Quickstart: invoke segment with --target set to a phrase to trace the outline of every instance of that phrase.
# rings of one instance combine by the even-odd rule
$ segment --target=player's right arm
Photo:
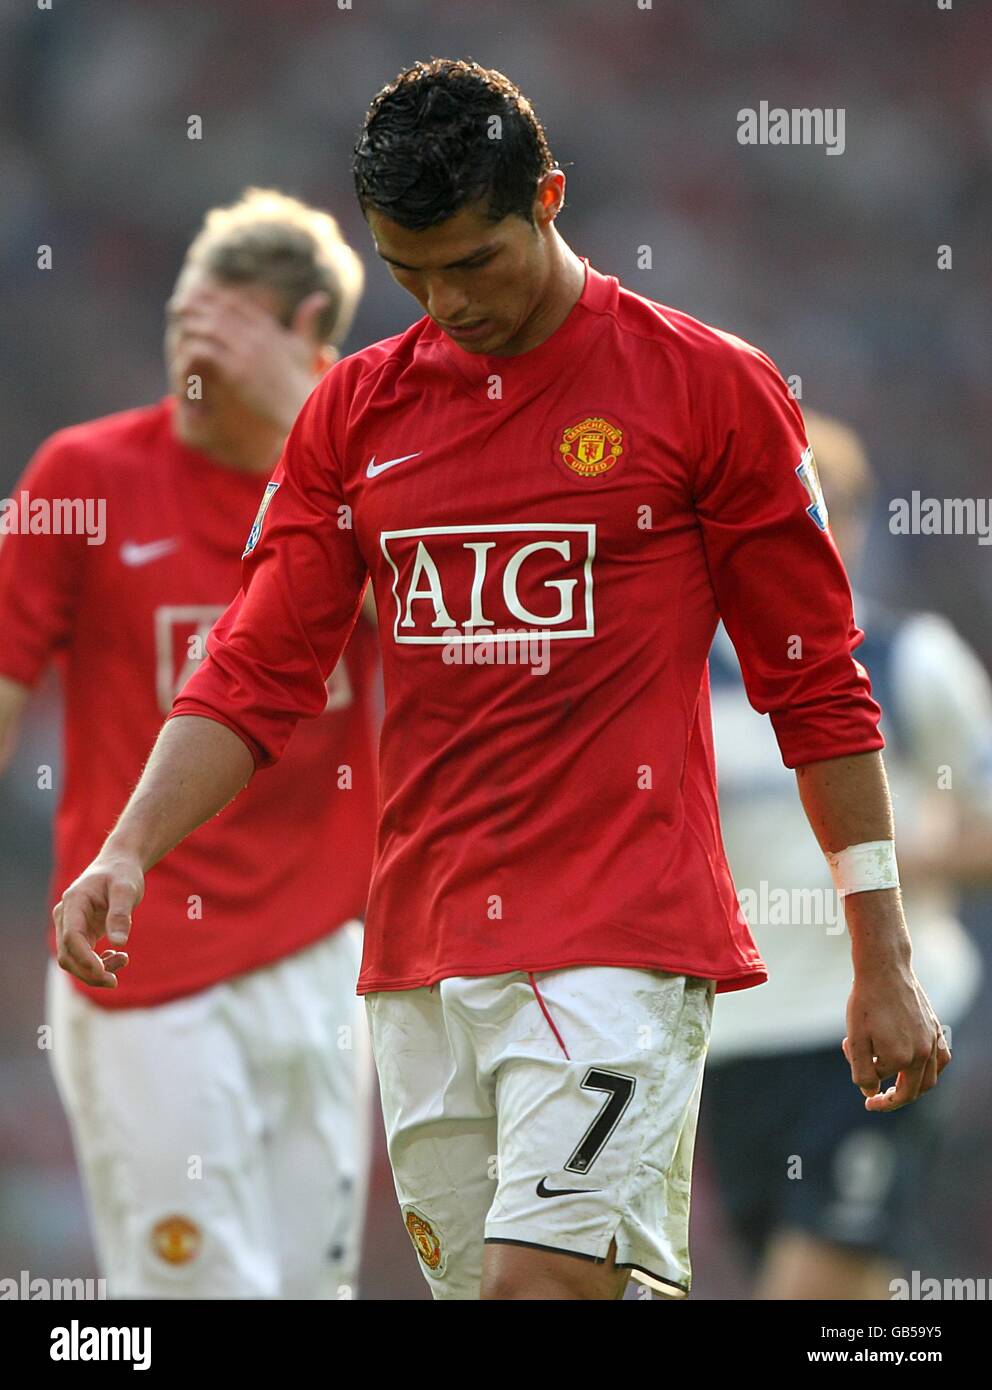
[[[18,502],[17,525],[0,538],[0,773],[4,769],[14,749],[21,717],[31,692],[55,652],[71,643],[78,603],[83,584],[88,547],[84,535],[55,533],[55,527],[43,525],[45,506],[61,499],[85,498],[97,490],[88,458],[60,432],[40,446],[12,493]],[[42,524],[34,531],[20,529],[19,517],[38,503]]]
[[[144,893],[144,874],[187,835],[226,806],[248,782],[254,770],[254,758],[243,740],[227,726],[209,718],[184,717],[168,720],[161,731],[136,789],[96,860],[71,884],[54,910],[59,965],[91,987],[116,988],[116,972],[127,963],[127,956],[116,948],[98,955],[94,947],[104,934],[114,948],[127,944],[132,914]]]
[[[105,931],[113,948],[127,942],[132,912],[143,895],[145,872],[194,829],[222,809],[249,780],[254,770],[278,760],[300,716],[316,717],[327,707],[326,681],[345,646],[361,604],[368,569],[355,541],[333,453],[332,403],[340,391],[339,373],[332,370],[309,398],[290,435],[251,534],[243,562],[243,588],[208,638],[208,657],[180,693],[134,793],[96,860],[67,890],[55,910],[60,965],[90,985],[112,988],[126,957],[117,949],[98,955],[94,948]]]

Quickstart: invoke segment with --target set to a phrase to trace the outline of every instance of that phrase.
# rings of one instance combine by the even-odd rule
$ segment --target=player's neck
[[[549,252],[550,260],[549,274],[540,300],[518,334],[505,345],[495,356],[516,356],[534,349],[549,338],[563,323],[581,296],[584,288],[586,271],[582,261],[552,227]]]

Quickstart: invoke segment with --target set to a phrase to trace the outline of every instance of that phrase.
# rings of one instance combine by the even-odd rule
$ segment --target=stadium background
[[[347,346],[350,351],[412,323],[416,308],[375,259],[349,184],[349,152],[366,103],[378,87],[418,56],[470,56],[507,72],[532,98],[570,182],[560,229],[572,248],[633,289],[739,333],[769,351],[784,374],[802,377],[802,403],[842,415],[865,434],[880,479],[865,577],[881,596],[948,614],[988,662],[992,655],[990,552],[972,537],[892,537],[886,503],[894,496],[988,497],[992,335],[989,331],[992,112],[991,15],[962,0],[945,12],[932,0],[833,0],[787,5],[778,0],[656,0],[649,11],[628,0],[499,0],[498,6],[440,0],[357,0],[343,11],[331,0],[87,0],[53,0],[51,10],[0,0],[0,271],[4,331],[0,334],[1,496],[8,496],[31,451],[56,427],[153,399],[165,391],[160,349],[161,312],[185,247],[208,206],[235,198],[246,184],[274,185],[331,209],[368,265],[368,288]],[[57,704],[51,688],[32,706],[16,760],[0,787],[0,1273],[79,1276],[94,1269],[66,1127],[36,1031],[41,1021],[48,827],[57,792],[37,790],[37,767],[59,762]],[[987,1276],[992,1268],[992,1038],[987,994],[956,1038],[954,1121],[947,1158],[920,1194],[919,1267],[932,1275]],[[398,1215],[381,1143],[373,1177],[362,1291],[365,1297],[427,1297]],[[839,157],[816,147],[740,147],[736,138],[738,109],[769,105],[846,108],[846,151]],[[734,1297],[743,1287],[700,1153],[694,1211],[696,1298]],[[992,971],[992,905],[976,897],[967,906]],[[953,270],[937,270],[939,245],[953,247]],[[36,269],[39,245],[53,247],[52,270]],[[202,140],[187,139],[189,115],[202,116]],[[641,246],[652,248],[652,269],[637,267]]]

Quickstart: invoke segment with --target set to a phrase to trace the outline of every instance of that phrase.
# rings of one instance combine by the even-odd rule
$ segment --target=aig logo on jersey
[[[393,573],[394,616],[393,631],[396,643],[431,645],[507,640],[525,630],[554,640],[586,638],[594,636],[593,581],[596,529],[594,524],[537,524],[435,527],[381,532],[381,550]]]
[[[256,546],[261,534],[265,516],[273,496],[280,486],[279,482],[270,481],[267,485],[255,519],[250,532],[242,558],[247,557]]]
[[[828,524],[828,512],[819,478],[812,447],[807,445],[796,471],[798,476],[811,500],[811,505],[807,507],[807,513],[821,531],[826,531]]]

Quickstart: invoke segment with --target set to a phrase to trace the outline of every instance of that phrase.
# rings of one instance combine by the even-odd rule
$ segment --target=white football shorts
[[[366,995],[391,1164],[402,1215],[435,1299],[479,1299],[485,1243],[504,1242],[553,1250],[603,1262],[616,1241],[616,1263],[665,1295],[682,1298],[690,1289],[688,1230],[692,1153],[716,985],[709,980],[636,969],[591,966],[527,974],[518,972],[480,978],[452,977],[429,988]]]
[[[371,1058],[364,1008],[354,992],[361,954],[361,925],[353,921],[313,945],[268,966],[171,1002],[145,1008],[106,1010],[90,1002],[52,962],[47,997],[55,1079],[69,1118],[94,1230],[99,1262],[112,1298],[355,1298],[369,1159]]]

